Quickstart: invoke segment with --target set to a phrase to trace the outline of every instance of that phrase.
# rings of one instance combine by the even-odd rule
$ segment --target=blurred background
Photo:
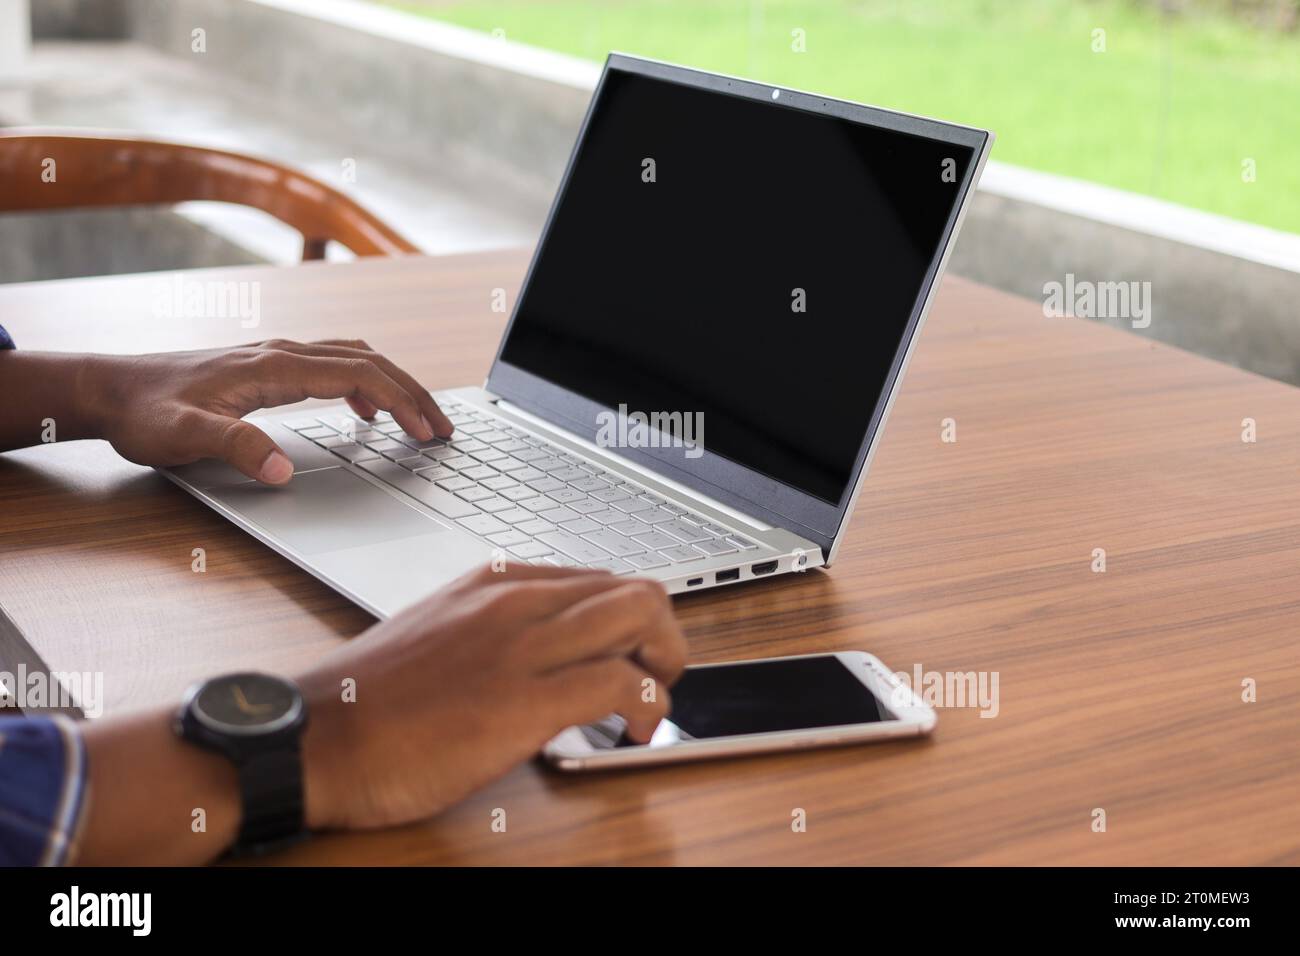
[[[1289,382],[1300,378],[1300,0],[471,0],[373,3],[362,0],[0,0],[0,125],[113,129],[248,153],[299,168],[357,199],[431,255],[535,242],[605,54],[617,50],[993,129],[998,137],[990,164],[949,270],[1040,301],[1045,283],[1065,278],[1152,282],[1153,322],[1140,333]],[[168,209],[0,213],[0,282],[299,259],[301,236],[263,213],[223,204],[191,203]]]

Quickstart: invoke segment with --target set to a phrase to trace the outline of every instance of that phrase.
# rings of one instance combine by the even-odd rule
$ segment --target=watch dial
[[[289,715],[297,707],[298,697],[292,685],[280,679],[261,674],[236,674],[215,679],[206,685],[195,701],[195,708],[199,716],[210,725],[238,728],[246,732],[273,724]]]

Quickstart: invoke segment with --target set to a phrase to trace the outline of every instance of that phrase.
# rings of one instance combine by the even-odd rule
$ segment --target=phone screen
[[[875,722],[896,718],[879,704],[874,694],[836,656],[820,656],[687,669],[672,690],[672,709],[668,718],[659,724],[649,747],[670,746],[681,741]],[[591,745],[600,749],[639,745],[624,736],[625,722],[617,716],[580,728]]]

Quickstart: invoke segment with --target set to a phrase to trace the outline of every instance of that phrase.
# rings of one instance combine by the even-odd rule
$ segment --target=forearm
[[[0,451],[40,444],[46,441],[100,437],[100,423],[90,383],[92,366],[96,364],[95,356],[67,353],[18,351],[0,351]]]
[[[235,841],[242,820],[242,809],[236,768],[227,758],[180,739],[174,730],[175,707],[156,709],[118,718],[82,722],[89,773],[89,796],[78,857],[71,862],[87,865],[178,865],[204,863],[221,856]],[[338,818],[336,792],[348,759],[342,744],[348,737],[346,719],[335,689],[339,681],[318,673],[301,680],[310,718],[302,743],[306,827],[315,830],[327,828]]]
[[[83,722],[89,774],[89,792],[78,856],[70,862],[87,865],[174,865],[204,863],[218,857],[234,842],[240,822],[240,803],[236,769],[224,756],[204,751],[177,738],[172,726],[174,709],[157,709],[118,718]]]

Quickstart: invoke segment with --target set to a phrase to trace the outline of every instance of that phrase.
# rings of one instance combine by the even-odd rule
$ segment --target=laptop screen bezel
[[[616,70],[764,103],[772,109],[796,109],[919,136],[968,148],[972,152],[933,258],[930,263],[839,502],[831,503],[708,450],[706,428],[700,456],[686,459],[680,447],[619,447],[610,451],[766,523],[789,530],[830,550],[857,493],[863,470],[899,379],[901,368],[933,292],[938,274],[978,170],[982,166],[992,136],[987,131],[662,63],[611,52],[594,91],[484,387],[488,391],[547,422],[595,443],[600,414],[617,411],[501,359],[557,213],[562,205],[608,75]],[[818,371],[793,369],[780,383],[755,383],[755,401],[807,401],[810,413],[816,414]],[[672,409],[643,409],[647,413]]]

